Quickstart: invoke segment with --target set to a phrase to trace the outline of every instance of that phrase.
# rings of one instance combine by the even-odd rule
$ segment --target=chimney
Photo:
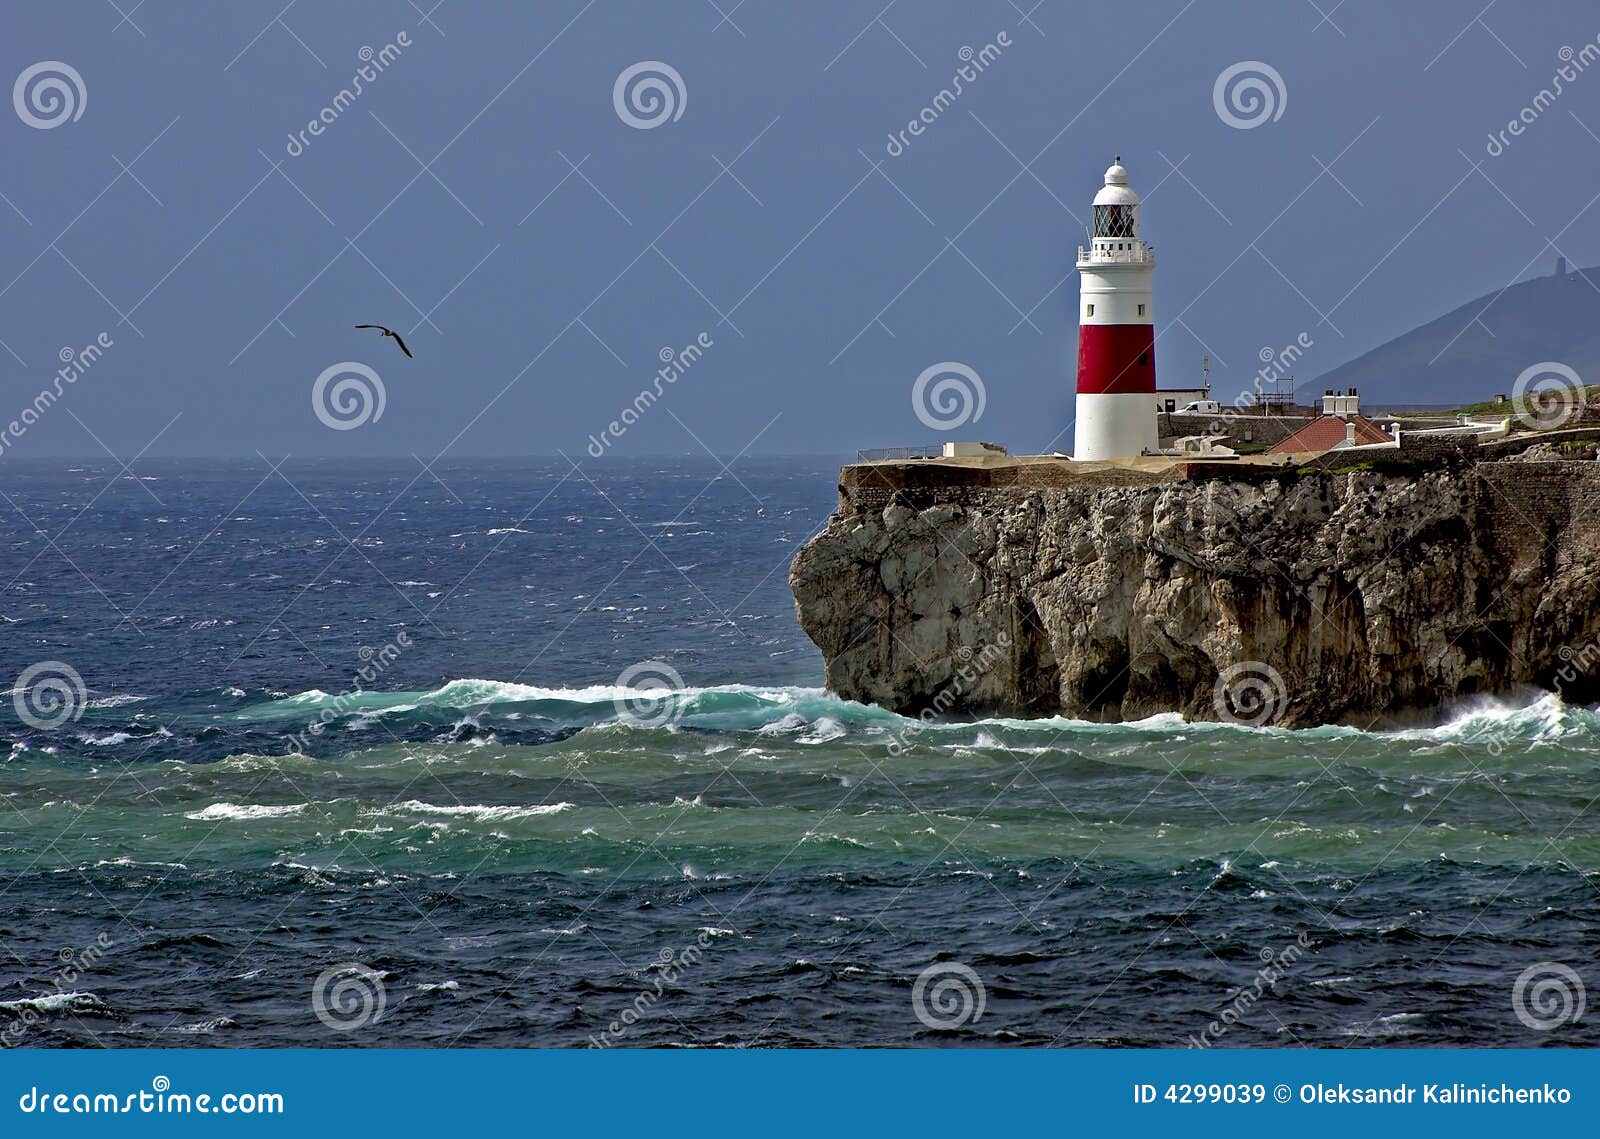
[[[1323,400],[1323,408],[1322,410],[1324,415],[1333,415],[1337,413],[1337,398],[1331,389],[1325,389]]]
[[[1353,446],[1356,444],[1355,425],[1353,421],[1347,419],[1345,430],[1345,447]]]

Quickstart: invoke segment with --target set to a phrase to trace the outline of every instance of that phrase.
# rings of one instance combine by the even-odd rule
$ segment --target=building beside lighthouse
[[[1104,185],[1094,197],[1091,245],[1078,248],[1077,267],[1080,273],[1079,340],[1076,386],[1075,459],[1097,461],[1158,452],[1152,284],[1155,255],[1140,235],[1139,196],[1129,185],[1128,173],[1119,158],[1105,172]]]

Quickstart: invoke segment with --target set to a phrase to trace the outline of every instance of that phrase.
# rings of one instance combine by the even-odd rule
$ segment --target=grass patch
[[[1492,400],[1482,401],[1460,407],[1450,414],[1464,414],[1476,417],[1514,417],[1525,413],[1531,417],[1537,414],[1537,408],[1530,409],[1526,400],[1515,400],[1508,397],[1505,402],[1497,404]],[[1600,385],[1588,385],[1583,388],[1583,402],[1589,404],[1600,402]]]

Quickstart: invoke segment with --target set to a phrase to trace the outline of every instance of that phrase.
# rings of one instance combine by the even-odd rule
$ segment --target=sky
[[[857,449],[983,438],[1032,453],[1071,445],[1077,247],[1105,166],[1120,154],[1143,201],[1144,236],[1156,247],[1157,369],[1162,387],[1194,383],[1205,354],[1220,394],[1246,387],[1266,354],[1309,341],[1296,368],[1302,383],[1484,292],[1548,271],[1558,252],[1580,267],[1600,260],[1600,59],[1585,71],[1584,45],[1600,45],[1600,10],[1581,0],[1471,0],[1086,3],[1038,0],[542,0],[536,3],[386,0],[212,5],[155,0],[42,0],[5,6],[0,72],[15,83],[0,128],[0,462],[58,456],[846,455]],[[56,370],[92,344],[105,347],[68,383]],[[376,335],[356,323],[396,328],[415,357]],[[1570,82],[1536,105],[1567,57]],[[1375,397],[1404,400],[1408,377],[1399,376]],[[665,357],[690,365],[661,380]]]

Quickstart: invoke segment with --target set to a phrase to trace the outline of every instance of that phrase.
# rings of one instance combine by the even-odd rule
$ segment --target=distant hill
[[[1531,365],[1553,360],[1573,367],[1586,381],[1600,380],[1600,267],[1536,278],[1481,296],[1320,376],[1300,383],[1301,403],[1325,389],[1357,388],[1369,404],[1433,404],[1459,406],[1510,391],[1518,375]]]

